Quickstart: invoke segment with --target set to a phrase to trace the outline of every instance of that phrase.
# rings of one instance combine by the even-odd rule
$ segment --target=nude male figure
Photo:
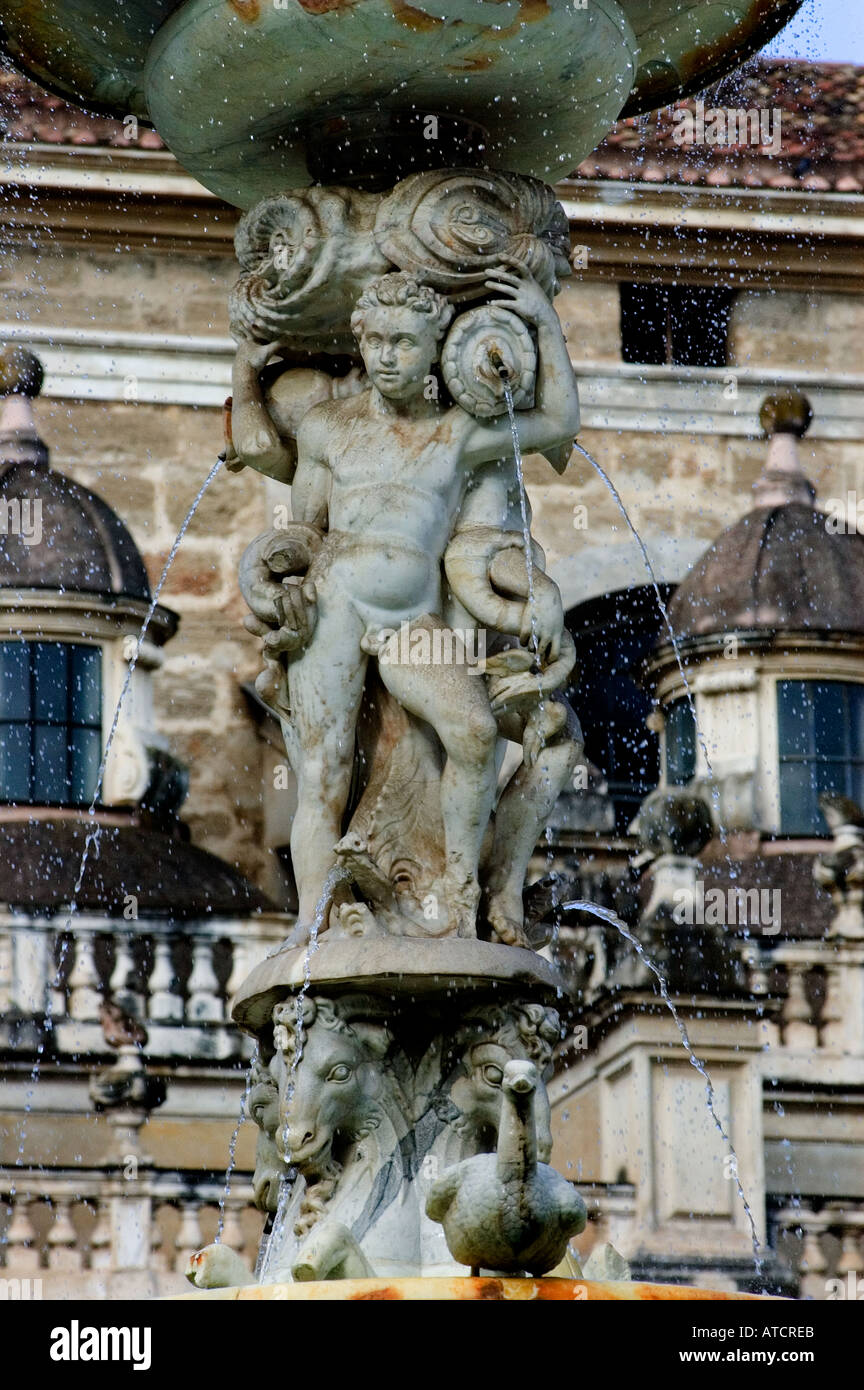
[[[299,784],[291,844],[299,895],[298,934],[308,931],[340,838],[352,773],[356,725],[369,655],[384,655],[379,634],[413,622],[442,627],[441,565],[472,471],[511,448],[508,418],[479,421],[457,406],[444,406],[426,387],[453,309],[444,298],[403,272],[374,281],[359,299],[352,321],[370,386],[356,396],[315,405],[303,419],[297,437],[298,460],[291,493],[295,520],[327,530],[326,539],[308,572],[317,615],[305,648],[289,662],[288,677],[292,718],[292,755]],[[456,931],[475,935],[478,858],[494,799],[496,726],[484,686],[465,665],[433,666],[400,663],[395,647],[378,663],[381,680],[404,708],[433,727],[447,758],[440,785],[446,864],[443,892]],[[511,309],[537,328],[538,368],[534,409],[518,412],[519,437],[523,450],[543,450],[570,440],[579,428],[578,398],[559,320],[536,280],[515,263],[491,272],[487,284],[496,304]]]

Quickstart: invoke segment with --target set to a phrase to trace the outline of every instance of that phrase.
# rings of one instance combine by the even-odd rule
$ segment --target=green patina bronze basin
[[[798,9],[802,0],[411,0],[97,0],[0,0],[3,45],[14,62],[40,82],[86,105],[152,122],[185,167],[210,189],[244,208],[271,192],[319,180],[383,186],[417,167],[483,163],[552,180],[571,171],[588,154],[619,115],[643,112],[687,94],[734,68],[778,31]]]

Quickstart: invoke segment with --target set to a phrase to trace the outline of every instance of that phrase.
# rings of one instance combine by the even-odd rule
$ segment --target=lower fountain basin
[[[648,1301],[752,1301],[771,1296],[712,1290],[686,1286],[637,1282],[613,1282],[583,1281],[554,1277],[534,1278],[451,1277],[441,1278],[351,1279],[234,1287],[202,1291],[179,1296],[180,1300],[267,1301]]]
[[[303,987],[307,969],[309,982],[316,987],[341,990],[358,989],[400,996],[442,994],[483,989],[522,990],[527,987],[560,1008],[565,984],[553,965],[529,949],[450,937],[442,939],[392,938],[324,939],[309,956],[305,947],[283,950],[269,957],[252,970],[235,997],[231,1015],[241,1028],[256,1035],[270,1023],[274,1003]]]

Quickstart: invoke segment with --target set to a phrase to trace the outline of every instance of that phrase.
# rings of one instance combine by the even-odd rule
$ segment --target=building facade
[[[864,488],[864,158],[862,69],[756,62],[698,103],[620,126],[559,192],[571,222],[574,272],[558,300],[583,401],[582,445],[615,487],[579,452],[560,479],[538,458],[526,470],[536,533],[562,591],[581,660],[573,700],[585,726],[589,772],[559,804],[534,876],[554,870],[652,944],[676,980],[685,1028],[713,1078],[717,1112],[734,1156],[704,1106],[704,1081],[683,1057],[678,1027],[614,929],[565,913],[560,948],[574,985],[573,1036],[587,1045],[562,1053],[556,1087],[557,1162],[594,1195],[588,1246],[603,1229],[642,1274],[748,1287],[755,1278],[747,1197],[771,1285],[826,1297],[827,1281],[859,1266],[864,1132],[855,1097],[860,1081],[857,920],[853,831],[838,824],[836,844],[810,788],[818,739],[780,763],[778,689],[804,682],[842,687],[843,783],[818,788],[855,801],[855,692],[864,673],[855,626],[835,608],[845,560],[825,580],[830,622],[787,626],[781,643],[741,610],[686,629],[682,658],[706,747],[688,731],[687,691],[657,599],[675,604],[715,538],[750,512],[755,483],[771,499],[762,408],[766,398],[804,392],[813,412],[807,431],[774,430],[770,473],[793,438],[798,502],[811,481],[826,512],[851,529]],[[219,1221],[219,1170],[240,1111],[247,1057],[225,1014],[232,978],[287,930],[294,898],[287,844],[294,797],[277,731],[251,689],[260,662],[235,579],[240,553],[287,502],[278,484],[222,470],[204,494],[158,597],[166,615],[142,657],[143,686],[128,739],[127,784],[117,761],[112,834],[136,818],[130,853],[113,885],[102,879],[76,913],[91,955],[63,952],[74,879],[36,890],[50,875],[31,845],[27,883],[9,878],[3,984],[14,1019],[43,1014],[48,991],[59,1054],[30,1087],[42,1034],[16,1025],[3,1043],[10,1081],[3,1110],[7,1267],[86,1291],[109,1287],[177,1287],[185,1259]],[[26,643],[35,669],[41,644],[62,643],[87,609],[86,649],[103,646],[101,733],[129,666],[123,649],[220,448],[233,345],[226,329],[236,212],[201,189],[138,123],[85,115],[10,74],[0,74],[5,186],[0,213],[0,341],[33,348],[46,369],[36,434],[50,444],[53,473],[98,495],[124,526],[144,566],[135,591],[72,601],[61,573],[48,600],[28,609],[20,546],[3,590],[8,642]],[[228,897],[138,901],[138,920],[122,916],[142,847],[141,805],[151,781],[152,746],[188,769],[188,793],[165,840],[210,853],[230,878]],[[698,933],[725,923],[662,923],[695,884],[784,893],[780,933]],[[135,1077],[98,1119],[90,1083],[126,1045],[168,1089],[146,1124]],[[241,1127],[231,1208],[249,1252],[261,1219],[247,1209],[253,1145]],[[633,820],[656,785],[689,795],[690,831],[671,833],[655,804],[639,834]],[[8,787],[0,825],[31,825],[51,789]],[[101,1014],[107,1000],[148,1031],[147,1044],[119,1041]],[[68,872],[80,843],[42,815]],[[794,528],[775,538],[775,556],[810,555]],[[783,790],[797,775],[801,817],[784,822]],[[711,113],[757,113],[732,138]],[[707,806],[724,835],[701,835],[694,798]],[[705,950],[719,983],[694,973],[692,956]],[[84,539],[77,518],[62,525],[71,554]],[[153,856],[147,888],[155,893],[165,859]],[[787,590],[799,579],[777,559]],[[18,841],[5,863],[22,863]]]

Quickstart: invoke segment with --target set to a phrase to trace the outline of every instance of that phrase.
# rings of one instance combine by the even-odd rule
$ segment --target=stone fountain
[[[224,458],[242,488],[252,469],[284,485],[291,519],[250,542],[239,577],[264,658],[257,691],[278,715],[299,791],[291,847],[299,894],[298,924],[285,946],[254,969],[235,998],[234,1019],[258,1041],[247,1105],[260,1130],[254,1191],[268,1221],[255,1276],[220,1245],[193,1261],[195,1281],[239,1297],[598,1297],[567,1247],[587,1221],[583,1200],[552,1167],[546,1078],[562,1029],[563,982],[542,952],[555,925],[549,894],[523,891],[530,856],[558,795],[582,757],[580,726],[562,693],[575,663],[558,589],[531,534],[520,454],[533,450],[562,473],[579,427],[579,400],[553,298],[570,267],[568,221],[547,181],[574,169],[617,118],[667,104],[731,70],[791,18],[798,0],[255,0],[45,0],[38,5],[0,0],[5,50],[29,74],[85,104],[153,123],[187,170],[245,212],[235,235],[240,274],[229,307],[237,348]],[[502,788],[499,753],[506,739],[522,748],[521,762]],[[611,1250],[587,1276],[620,1276]]]

